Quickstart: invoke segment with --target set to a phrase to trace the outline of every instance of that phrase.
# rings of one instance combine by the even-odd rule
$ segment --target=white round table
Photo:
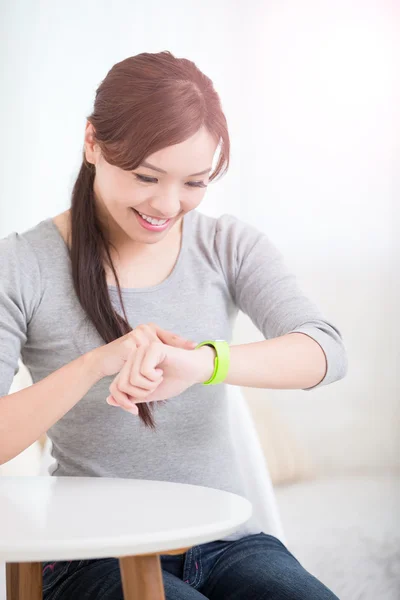
[[[159,554],[178,554],[195,545],[219,539],[233,532],[251,517],[252,507],[249,501],[235,494],[201,486],[158,481],[110,478],[62,477],[0,477],[0,561],[7,562],[7,600],[42,600],[42,561],[73,560],[109,557],[119,558],[125,600],[165,600]]]

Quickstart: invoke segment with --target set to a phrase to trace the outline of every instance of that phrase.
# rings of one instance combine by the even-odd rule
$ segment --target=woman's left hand
[[[117,406],[138,415],[137,403],[166,400],[180,394],[193,385],[207,381],[213,373],[215,352],[213,348],[206,346],[192,350],[187,350],[167,345],[156,340],[147,344],[137,343],[133,348],[127,361],[110,386],[110,395],[106,401],[111,405]],[[159,375],[159,382],[154,390],[154,374],[155,370]],[[131,408],[126,409],[127,401]],[[147,389],[151,386],[151,390]]]

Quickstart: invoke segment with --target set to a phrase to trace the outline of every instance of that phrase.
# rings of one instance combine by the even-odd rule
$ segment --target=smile
[[[163,231],[168,227],[172,219],[158,219],[150,217],[140,212],[133,208],[132,209],[138,221],[142,227],[149,231],[154,231],[158,232]]]

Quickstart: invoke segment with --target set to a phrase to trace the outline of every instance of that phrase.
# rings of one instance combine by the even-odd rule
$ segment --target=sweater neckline
[[[169,275],[161,282],[154,286],[150,286],[139,288],[129,288],[121,287],[121,293],[131,295],[129,294],[151,293],[159,290],[171,284],[171,283],[176,277],[182,267],[184,256],[186,252],[189,241],[189,232],[191,225],[191,219],[193,210],[182,217],[182,229],[181,244],[178,256],[173,268]],[[43,221],[54,232],[55,237],[64,249],[70,261],[70,254],[68,246],[58,228],[51,217]],[[106,284],[111,294],[118,294],[118,289],[116,285]]]

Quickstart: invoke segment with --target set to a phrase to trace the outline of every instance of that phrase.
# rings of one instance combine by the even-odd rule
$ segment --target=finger
[[[125,407],[119,405],[112,396],[107,396],[109,397],[105,400],[109,405],[114,406],[131,413],[137,415],[139,414],[139,409],[136,404],[136,403],[132,402],[130,408],[123,408]]]
[[[111,395],[117,404],[119,406],[128,410],[132,408],[133,402],[126,393],[120,389],[121,385],[121,380],[124,376],[126,378],[128,377],[134,361],[137,349],[135,346],[131,351],[123,368],[120,372],[114,379],[109,389]]]
[[[123,410],[125,410],[134,414],[138,414],[138,409],[135,402],[134,403],[131,399],[127,398],[129,401],[126,405],[122,405],[117,402],[112,395],[109,395],[106,399],[106,401],[110,406],[117,407]]]
[[[157,328],[157,334],[160,340],[161,341],[166,344],[172,346],[185,349],[192,349],[196,346],[196,342],[194,342],[183,337],[161,328]]]
[[[146,337],[151,341],[160,341],[168,345],[186,349],[194,349],[198,343],[195,342],[173,333],[160,327],[154,323],[147,323],[139,326],[142,330],[146,332]]]
[[[163,373],[162,367],[157,367],[162,363],[166,357],[166,353],[164,344],[158,343],[154,343],[149,346],[146,352],[141,365],[141,371],[146,377],[150,376],[152,372],[156,372],[160,371]]]
[[[109,395],[106,399],[106,401],[109,405],[114,406],[119,406],[117,402],[115,400],[112,395]]]
[[[165,344],[181,348],[190,349],[194,349],[197,344],[195,342],[173,333],[160,327],[154,323],[146,324],[150,329],[156,333],[158,339]]]
[[[151,325],[152,324],[143,324],[139,326],[141,333],[142,331],[149,342],[156,341],[159,339],[156,332],[156,327]]]
[[[119,391],[115,386],[110,386],[110,394],[107,399],[106,402],[112,406],[117,406],[124,409],[128,410],[132,409],[135,401],[123,392]]]
[[[140,374],[141,365],[143,358],[149,347],[139,346],[128,359],[114,385],[110,389],[117,402],[121,402],[121,404],[125,409],[127,406],[127,402],[131,402],[140,399],[144,401],[158,386],[162,380],[161,371],[151,374],[155,380],[151,381]],[[126,401],[123,403],[124,397]]]
[[[142,325],[132,331],[131,335],[137,345],[138,346],[143,345],[147,345],[153,341],[157,339],[157,337],[154,332],[150,330],[150,327],[147,331]]]
[[[153,342],[160,342],[160,341],[156,334],[154,329],[149,325],[140,325],[139,328],[135,329],[132,333],[133,338],[136,342],[138,347],[142,345],[147,347]],[[159,382],[159,376],[161,373],[156,370],[155,371],[151,370],[148,374],[141,373],[139,374],[145,378],[143,381],[139,377],[136,381],[137,387],[144,389],[153,389],[153,387],[147,383],[146,378],[152,382]]]
[[[125,382],[130,375],[130,372],[133,367],[137,349],[134,349],[129,356],[122,370],[113,381],[109,389],[110,391],[110,395],[107,399],[108,404],[122,408],[129,411],[133,408],[135,413],[135,401],[140,398],[144,403],[148,396],[156,389],[160,382],[160,381],[154,383],[150,390],[139,389],[138,387],[134,387],[129,384],[121,384],[121,378],[125,376]]]
[[[110,395],[106,398],[106,402],[111,406],[119,407],[120,408],[124,408],[118,404],[112,395]],[[131,405],[133,406],[133,404],[131,401]]]
[[[128,412],[132,414],[137,415],[139,414],[139,410],[138,406],[135,405],[137,404],[134,404],[131,409],[126,412]]]
[[[149,351],[150,346],[139,348],[131,367],[129,381],[127,387],[123,390],[136,399],[141,399],[145,398],[158,387],[162,379],[162,371],[160,370],[154,369],[148,372],[149,377],[147,377],[147,373],[143,374],[142,367],[143,360]]]
[[[120,373],[120,377],[118,381],[118,388],[122,391],[133,396],[131,389],[133,385],[144,392],[154,389],[159,378],[156,373],[151,381],[140,373],[140,366],[143,357],[149,345],[147,342],[145,345],[139,345],[129,357]],[[137,374],[133,380],[133,373]]]

